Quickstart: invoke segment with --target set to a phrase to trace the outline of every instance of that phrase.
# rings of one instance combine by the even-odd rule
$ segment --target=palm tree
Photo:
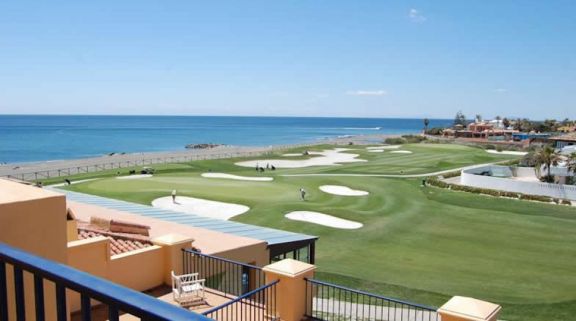
[[[537,151],[534,155],[535,165],[535,169],[538,173],[542,167],[547,171],[547,175],[544,179],[549,182],[552,182],[551,169],[552,166],[556,166],[561,159],[561,156],[557,153],[555,151],[551,146],[547,146]]]
[[[424,131],[425,135],[428,130],[429,123],[429,119],[428,118],[424,118],[423,122],[424,122]]]

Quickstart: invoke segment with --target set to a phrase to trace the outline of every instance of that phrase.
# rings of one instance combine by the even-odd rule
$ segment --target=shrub
[[[552,198],[546,196],[532,195],[525,194],[521,194],[520,199],[527,200],[538,201],[542,202],[546,202],[548,203],[552,201]]]
[[[435,177],[428,177],[426,181],[427,185],[443,188],[449,189],[455,191],[459,191],[472,193],[492,196],[501,197],[505,197],[524,200],[536,201],[548,203],[553,202],[556,204],[572,205],[569,200],[562,200],[545,196],[524,194],[512,192],[494,190],[490,189],[478,188],[469,186],[453,184],[449,184],[434,176]]]
[[[403,135],[402,137],[406,142],[407,143],[419,143],[426,140],[426,137],[417,135]]]
[[[384,141],[384,143],[394,145],[399,145],[404,144],[406,143],[405,139],[397,137],[393,137],[395,138],[386,138]]]
[[[461,171],[451,171],[453,172],[448,172],[441,175],[445,178],[449,178],[461,176]]]
[[[428,129],[425,133],[429,135],[442,135],[443,133],[444,128],[436,127]]]
[[[485,148],[483,149],[492,150],[496,149],[496,146],[491,144],[486,145],[482,146]]]
[[[502,146],[497,146],[496,149],[497,152],[502,152],[503,150]]]

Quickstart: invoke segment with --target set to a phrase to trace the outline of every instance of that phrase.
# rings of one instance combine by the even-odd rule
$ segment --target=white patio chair
[[[172,271],[172,287],[174,300],[181,305],[187,305],[193,303],[197,301],[204,301],[205,297],[204,291],[205,279],[198,279],[198,273],[194,273],[181,275],[175,275],[174,271]]]

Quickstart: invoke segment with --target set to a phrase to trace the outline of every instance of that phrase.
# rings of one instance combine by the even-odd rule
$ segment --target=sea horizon
[[[0,163],[32,162],[93,157],[116,153],[155,152],[185,150],[185,145],[208,143],[238,146],[264,146],[320,142],[329,139],[371,134],[394,135],[422,132],[423,126],[423,118],[371,118],[349,117],[241,116],[104,115],[11,115],[0,115]],[[449,119],[430,119],[430,127],[449,125],[453,121]]]

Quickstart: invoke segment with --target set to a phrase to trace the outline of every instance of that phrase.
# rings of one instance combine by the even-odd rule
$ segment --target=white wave
[[[347,127],[349,128],[344,128],[342,129],[349,130],[380,130],[383,128],[381,127],[370,127],[366,128],[356,127]]]

